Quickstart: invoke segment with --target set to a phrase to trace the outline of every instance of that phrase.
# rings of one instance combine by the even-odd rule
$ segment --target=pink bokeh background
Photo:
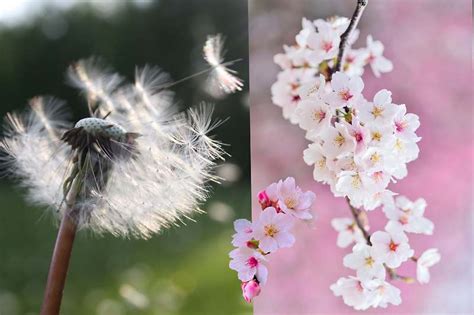
[[[435,234],[431,236],[410,235],[410,243],[418,255],[427,248],[438,247],[442,256],[441,263],[432,268],[432,279],[428,285],[393,283],[402,290],[402,306],[374,309],[365,312],[375,314],[473,314],[473,232],[473,140],[471,42],[472,23],[471,2],[467,0],[414,0],[380,1],[370,0],[359,26],[362,35],[354,47],[365,46],[365,38],[368,33],[385,44],[385,55],[394,62],[394,71],[377,80],[367,68],[364,76],[366,97],[370,98],[381,88],[392,90],[394,102],[398,104],[405,103],[409,111],[420,116],[421,126],[417,133],[423,138],[419,144],[421,152],[419,158],[408,165],[409,176],[389,188],[412,199],[424,197],[428,204],[426,216],[435,222]],[[282,44],[293,44],[303,16],[313,19],[337,15],[351,16],[356,1],[312,0],[252,0],[250,4],[250,77],[252,176],[253,197],[269,183],[288,176],[294,176],[302,189],[314,191],[317,195],[316,209],[318,218],[313,227],[302,225],[297,228],[297,243],[293,248],[281,250],[270,257],[269,278],[267,285],[255,302],[254,311],[256,315],[271,314],[337,314],[360,313],[343,304],[342,299],[334,296],[328,287],[340,277],[352,274],[351,270],[343,267],[342,258],[351,250],[337,248],[335,244],[337,235],[330,225],[331,218],[351,215],[343,199],[332,197],[328,187],[312,180],[312,168],[303,163],[302,152],[307,146],[303,131],[282,118],[281,109],[271,103],[270,88],[279,70],[272,60],[274,54],[282,51]],[[372,230],[382,229],[385,221],[381,211],[369,213]],[[406,262],[399,272],[408,275],[414,275],[415,269],[414,263]],[[255,197],[253,217],[260,211]]]

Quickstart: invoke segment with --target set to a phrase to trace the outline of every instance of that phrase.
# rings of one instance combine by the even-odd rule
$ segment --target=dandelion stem
[[[81,176],[77,176],[72,185],[67,197],[67,208],[61,221],[52,257],[47,280],[43,302],[40,315],[55,315],[59,314],[60,307],[71,255],[74,241],[77,229],[77,225],[74,221],[74,204],[77,196],[80,189],[82,180]]]
[[[67,274],[70,259],[77,226],[76,226],[69,214],[65,214],[61,222],[56,241],[50,267],[47,281],[43,303],[41,310],[41,315],[54,315],[59,314],[60,307]]]
[[[352,32],[357,26],[364,10],[368,3],[368,0],[357,0],[357,5],[349,24],[347,28],[340,38],[340,42],[338,54],[336,62],[330,74],[334,73],[341,70],[344,53],[347,46],[347,42]]]

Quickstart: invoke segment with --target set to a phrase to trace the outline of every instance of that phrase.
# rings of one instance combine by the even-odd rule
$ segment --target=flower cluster
[[[313,22],[303,18],[302,23],[302,29],[296,37],[296,43],[291,46],[284,46],[285,53],[275,55],[274,60],[282,69],[278,76],[278,80],[272,87],[272,97],[273,103],[283,108],[283,116],[295,124],[299,122],[294,112],[301,100],[300,93],[300,88],[305,85],[314,85],[318,83],[320,74],[329,77],[338,53],[342,34],[348,26],[350,21],[344,17],[336,17],[329,20],[318,19]],[[352,50],[351,45],[357,40],[359,32],[355,30],[348,39],[348,44],[342,65],[342,71],[351,76],[361,76],[364,71],[364,66],[369,65],[376,76],[391,71],[393,67],[391,62],[383,56],[384,45],[379,41],[375,41],[370,34],[366,40],[366,47]]]
[[[313,176],[316,181],[329,185],[334,196],[347,198],[354,218],[336,218],[331,223],[338,232],[337,245],[343,248],[353,244],[352,252],[344,258],[344,266],[354,270],[357,275],[340,279],[330,287],[336,296],[341,296],[346,304],[360,310],[372,307],[385,307],[389,304],[401,304],[400,290],[386,281],[386,277],[412,283],[414,279],[396,274],[396,269],[404,262],[409,260],[417,262],[417,278],[420,283],[427,283],[429,279],[429,268],[441,259],[437,249],[429,249],[417,259],[405,233],[433,234],[434,224],[422,216],[427,203],[422,199],[412,202],[403,196],[393,197],[397,194],[388,189],[389,184],[407,176],[407,163],[417,159],[419,152],[417,143],[421,138],[415,133],[420,125],[417,115],[408,113],[405,105],[397,105],[392,102],[392,93],[385,89],[380,90],[370,100],[363,96],[364,83],[361,77],[365,65],[370,65],[375,76],[392,70],[392,63],[383,56],[384,45],[368,35],[366,48],[351,49],[358,36],[358,30],[346,33],[351,20],[344,18],[334,18],[329,20],[317,20],[313,22],[303,19],[303,28],[296,37],[296,45],[284,47],[286,53],[276,55],[274,60],[282,69],[272,88],[273,103],[283,108],[283,116],[306,131],[306,138],[311,142],[303,154],[304,162],[314,167]],[[381,206],[388,220],[384,230],[369,234],[369,222],[366,210],[374,210]],[[344,57],[339,64],[340,55]]]
[[[301,94],[302,101],[298,105],[295,112],[296,121],[306,132],[306,137],[312,142],[304,152],[304,160],[309,165],[314,165],[314,180],[329,184],[335,196],[348,197],[353,206],[371,210],[381,205],[382,199],[391,193],[387,188],[390,182],[407,176],[406,164],[418,157],[419,150],[417,143],[420,139],[415,132],[419,125],[418,116],[406,112],[406,106],[393,104],[390,91],[384,89],[377,92],[371,101],[365,99],[362,93],[364,84],[361,78],[357,76],[350,77],[343,72],[336,72],[329,83],[321,75],[318,87]]]
[[[419,283],[429,283],[430,276],[428,268],[440,261],[440,255],[437,249],[427,249],[418,259],[414,255],[414,251],[410,246],[408,237],[406,233],[411,233],[431,235],[434,227],[432,222],[422,216],[427,203],[421,198],[413,202],[402,196],[387,198],[384,202],[383,210],[388,220],[384,231],[377,231],[370,235],[363,233],[368,231],[367,227],[359,227],[355,220],[347,218],[337,218],[332,220],[332,225],[339,233],[337,245],[341,247],[346,247],[353,244],[352,252],[344,257],[344,266],[355,271],[355,276],[341,278],[330,287],[336,296],[341,296],[346,304],[358,310],[362,310],[372,307],[385,307],[389,304],[397,305],[401,304],[400,290],[385,280],[387,276],[391,279],[398,279],[410,283],[415,279],[398,275],[394,270],[410,259],[417,262],[416,277]]]
[[[242,282],[242,290],[245,300],[249,302],[260,293],[262,286],[266,284],[268,272],[266,265],[267,261],[267,255],[276,251],[281,248],[287,248],[293,246],[295,239],[291,230],[297,219],[304,220],[312,220],[314,216],[311,211],[312,206],[315,200],[315,195],[312,191],[303,192],[296,184],[294,178],[290,177],[270,185],[258,194],[258,199],[262,209],[260,216],[254,222],[244,219],[239,219],[234,222],[235,233],[233,237],[232,243],[236,248],[229,253],[231,260],[229,267],[238,272],[238,277]]]

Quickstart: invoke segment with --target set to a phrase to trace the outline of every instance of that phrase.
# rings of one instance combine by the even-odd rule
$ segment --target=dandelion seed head
[[[103,119],[97,118],[85,118],[80,120],[75,124],[74,128],[82,128],[88,133],[92,135],[102,135],[110,138],[119,141],[125,138],[127,132],[124,128],[117,124],[112,122],[107,121]]]
[[[89,229],[98,234],[110,233],[115,236],[131,238],[148,238],[168,227],[179,225],[201,211],[198,205],[207,199],[210,187],[208,182],[220,180],[214,173],[215,163],[225,155],[222,144],[209,135],[221,122],[212,122],[212,107],[204,104],[183,113],[178,113],[171,92],[161,89],[168,78],[157,68],[147,66],[137,69],[135,83],[125,83],[123,78],[94,59],[78,61],[68,72],[69,81],[81,90],[88,99],[92,117],[81,119],[73,126],[64,114],[64,103],[51,98],[38,98],[25,114],[9,114],[6,118],[4,138],[0,140],[0,150],[7,154],[0,155],[0,164],[28,190],[28,199],[36,204],[48,206],[59,219],[66,214],[65,193],[69,193],[68,179],[80,177],[83,183],[79,188],[74,205],[74,218],[80,228]]]

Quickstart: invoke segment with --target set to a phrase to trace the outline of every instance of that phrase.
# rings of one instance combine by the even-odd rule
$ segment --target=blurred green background
[[[228,269],[228,253],[231,249],[232,219],[250,216],[250,153],[249,144],[247,10],[246,1],[219,0],[99,1],[90,2],[67,0],[48,3],[41,1],[12,1],[0,7],[21,3],[29,15],[20,19],[14,18],[4,22],[0,13],[0,114],[25,108],[27,100],[37,95],[53,95],[66,100],[77,119],[86,116],[85,103],[76,90],[66,85],[64,73],[68,65],[75,60],[93,55],[100,56],[117,71],[131,80],[136,65],[150,64],[159,66],[176,80],[206,68],[202,55],[202,47],[208,34],[221,33],[226,36],[227,59],[244,58],[233,67],[245,81],[245,90],[220,100],[213,99],[201,89],[206,76],[195,78],[173,87],[180,108],[195,105],[203,101],[216,103],[215,117],[230,119],[216,131],[218,139],[230,145],[227,149],[231,156],[218,170],[218,174],[228,179],[223,185],[214,187],[212,196],[204,207],[208,214],[195,216],[196,222],[189,221],[185,226],[168,230],[148,241],[115,239],[111,237],[98,237],[86,231],[79,232],[75,245],[63,300],[62,314],[72,315],[81,314],[119,315],[128,314],[251,314],[251,308],[242,299],[236,273]],[[38,314],[57,229],[56,225],[45,210],[25,203],[23,192],[10,179],[0,179],[0,315]]]

